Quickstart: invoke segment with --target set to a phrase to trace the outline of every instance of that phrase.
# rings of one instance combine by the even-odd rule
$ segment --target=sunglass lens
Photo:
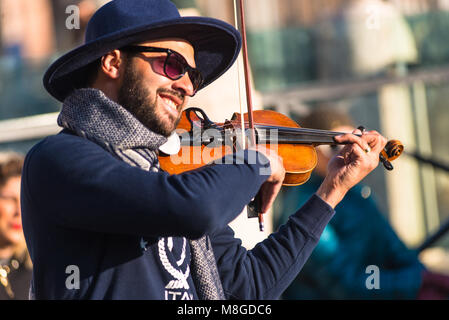
[[[176,80],[180,78],[184,73],[184,63],[185,63],[182,58],[175,54],[172,54],[167,57],[165,64],[165,71],[168,77],[172,79],[172,80]]]
[[[156,72],[162,75],[164,74],[165,62],[166,59],[164,57],[160,57],[155,59],[154,60],[152,65],[153,67],[155,72]]]
[[[192,82],[195,92],[199,89],[203,82],[201,74],[199,70],[189,67],[186,61],[181,55],[175,53],[171,53],[167,58],[165,64],[165,71],[167,76],[173,80],[177,80],[184,75],[186,71],[188,71],[189,77]]]

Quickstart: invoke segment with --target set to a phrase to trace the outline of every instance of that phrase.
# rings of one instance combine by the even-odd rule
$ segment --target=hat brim
[[[47,91],[58,100],[63,102],[66,97],[84,81],[86,74],[86,67],[93,62],[112,50],[134,43],[172,37],[184,39],[190,42],[195,50],[195,61],[204,78],[204,82],[201,89],[213,82],[230,68],[236,59],[241,49],[241,38],[239,32],[232,26],[220,20],[203,17],[183,17],[165,21],[164,23],[143,25],[136,28],[131,28],[107,35],[85,44],[69,52],[57,60],[49,67],[44,76],[43,83]]]

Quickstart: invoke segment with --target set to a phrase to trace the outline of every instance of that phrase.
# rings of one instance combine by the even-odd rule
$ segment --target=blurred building
[[[53,23],[51,5],[49,0],[36,0],[32,1],[24,0],[2,0],[0,3],[0,13],[1,47],[4,55],[14,56],[22,58],[35,63],[38,63],[47,58],[54,50],[54,27]]]

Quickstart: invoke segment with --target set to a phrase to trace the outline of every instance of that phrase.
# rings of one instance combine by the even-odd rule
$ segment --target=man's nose
[[[192,96],[195,94],[195,91],[191,80],[188,74],[188,73],[185,74],[179,79],[173,82],[173,89],[175,90],[182,91],[183,95]]]

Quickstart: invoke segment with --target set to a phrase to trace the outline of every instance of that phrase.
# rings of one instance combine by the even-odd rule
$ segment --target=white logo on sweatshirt
[[[165,296],[166,300],[172,299],[173,300],[181,299],[182,300],[189,300],[193,299],[192,295],[187,292],[190,288],[187,280],[190,273],[190,269],[188,263],[184,272],[181,269],[181,267],[185,261],[186,255],[186,248],[187,242],[185,238],[183,238],[183,245],[181,254],[180,259],[176,261],[176,264],[173,264],[168,258],[167,254],[167,250],[172,252],[173,248],[173,240],[172,236],[167,238],[160,238],[158,242],[158,249],[159,257],[164,268],[174,279],[169,282],[165,287]]]

